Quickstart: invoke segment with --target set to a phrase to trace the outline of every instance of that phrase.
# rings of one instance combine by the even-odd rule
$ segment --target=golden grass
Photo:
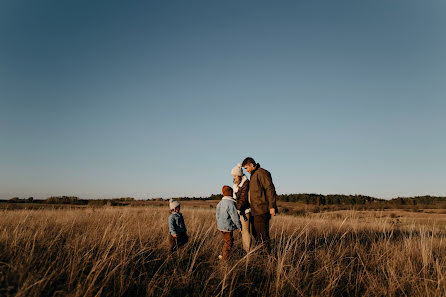
[[[191,241],[178,252],[169,257],[168,246],[167,207],[138,207],[0,211],[0,296],[248,296],[446,296],[446,241],[445,216],[440,213],[428,214],[399,211],[380,212],[370,211],[344,211],[314,214],[298,217],[279,215],[271,220],[272,254],[266,255],[256,248],[247,255],[241,249],[240,235],[236,234],[236,241],[232,257],[226,264],[218,261],[222,241],[221,235],[216,229],[214,208],[194,208],[186,206],[183,212]]]

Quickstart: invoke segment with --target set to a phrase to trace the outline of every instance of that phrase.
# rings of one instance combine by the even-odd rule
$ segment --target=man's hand
[[[177,234],[173,234],[172,237],[177,238]]]
[[[270,212],[271,216],[275,216],[276,214],[275,209],[273,208],[269,210],[271,211]]]

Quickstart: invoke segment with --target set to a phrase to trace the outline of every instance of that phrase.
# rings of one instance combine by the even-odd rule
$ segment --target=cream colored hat
[[[172,210],[181,205],[180,204],[178,201],[177,201],[173,199],[170,199],[169,204],[170,210]]]
[[[242,164],[240,163],[238,163],[231,171],[231,175],[242,176],[243,176],[242,168]]]

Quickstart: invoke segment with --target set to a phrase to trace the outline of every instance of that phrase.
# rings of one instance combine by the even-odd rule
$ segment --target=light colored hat
[[[180,204],[178,201],[177,201],[173,199],[170,199],[169,203],[169,207],[171,211],[172,210],[181,205]]]
[[[242,164],[240,163],[238,163],[231,171],[231,175],[242,176],[243,176],[242,168]]]

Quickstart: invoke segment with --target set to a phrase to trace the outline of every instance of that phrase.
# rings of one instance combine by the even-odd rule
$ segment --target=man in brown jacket
[[[251,208],[251,212],[253,216],[253,228],[252,232],[257,241],[261,241],[265,244],[268,251],[270,251],[269,222],[271,216],[275,216],[277,212],[276,197],[276,193],[271,174],[266,170],[260,167],[260,165],[255,162],[253,158],[248,157],[243,161],[242,165],[247,172],[250,173],[250,179],[249,196]]]

